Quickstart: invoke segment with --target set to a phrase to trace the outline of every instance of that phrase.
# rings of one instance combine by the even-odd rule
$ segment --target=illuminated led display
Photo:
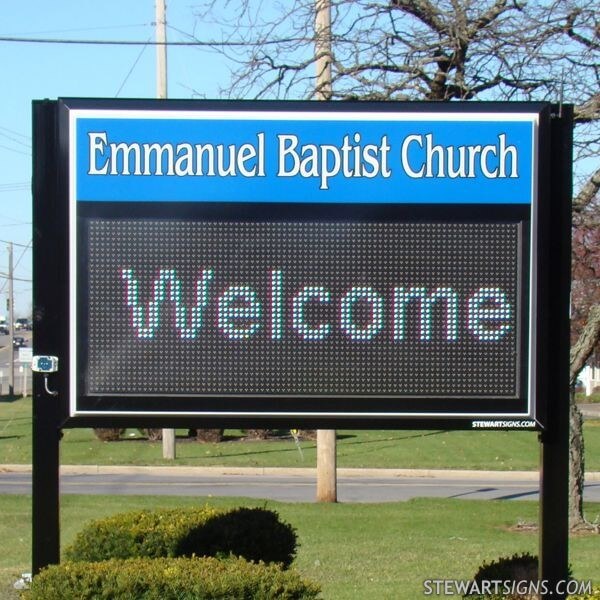
[[[546,105],[377,103],[122,101],[64,99],[60,123],[68,173],[60,181],[69,186],[69,402],[71,417],[147,417],[151,420],[199,418],[226,426],[287,426],[334,427],[378,425],[455,427],[457,422],[494,417],[536,423],[536,366],[539,320],[531,315],[538,309],[539,215],[547,214],[540,204],[542,112]]]
[[[85,394],[93,395],[222,395],[452,397],[516,397],[519,392],[519,248],[521,232],[519,223],[288,222],[133,219],[88,219],[87,224],[87,284],[86,328],[89,339]]]

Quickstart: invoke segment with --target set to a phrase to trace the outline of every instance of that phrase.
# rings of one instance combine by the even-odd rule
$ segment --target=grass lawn
[[[539,447],[536,433],[521,431],[501,432],[491,431],[364,431],[338,431],[338,467],[407,468],[526,470],[538,469]],[[227,441],[216,444],[191,441],[182,437],[178,439],[176,465],[256,467],[313,467],[316,463],[316,443],[309,441],[301,442],[301,454],[290,436],[268,441],[243,441],[241,431],[226,429]],[[97,439],[90,429],[65,429],[61,449],[61,464],[142,465],[174,464],[162,459],[162,442],[148,442],[134,429],[128,430],[124,439],[117,442],[103,442]],[[30,464],[31,460],[31,398],[0,402],[0,463]],[[586,421],[584,426],[586,450],[586,468],[590,471],[600,471],[600,421]],[[184,436],[185,431],[178,429],[178,436]]]
[[[537,503],[527,502],[421,499],[400,503],[370,504],[301,504],[228,498],[209,498],[210,504],[223,507],[242,506],[266,506],[279,512],[282,519],[292,524],[297,530],[300,545],[294,566],[305,576],[317,581],[323,587],[323,597],[331,600],[375,598],[379,599],[422,598],[424,580],[437,578],[470,579],[483,561],[523,552],[538,553],[538,533],[510,531],[509,527],[520,522],[535,522],[537,518]],[[2,543],[0,554],[0,597],[7,600],[17,597],[11,590],[12,583],[20,573],[29,570],[30,544],[30,496],[0,495],[0,532]],[[62,540],[63,548],[87,520],[119,512],[144,508],[187,506],[206,503],[206,498],[168,497],[113,497],[64,495],[61,500]],[[600,583],[598,560],[600,553],[600,535],[576,536],[570,541],[570,560],[575,578],[581,580],[593,579],[595,584]],[[600,513],[600,504],[589,504],[587,509],[590,519]]]
[[[576,401],[579,403],[600,403],[600,392],[596,391],[589,396],[587,396],[583,393],[576,393]]]

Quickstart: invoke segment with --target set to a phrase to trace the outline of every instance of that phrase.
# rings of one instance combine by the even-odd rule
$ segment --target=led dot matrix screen
[[[386,419],[506,417],[530,419],[531,285],[535,115],[507,116],[495,125],[497,115],[445,117],[396,116],[391,120],[362,113],[348,117],[347,108],[301,116],[262,109],[248,116],[187,112],[180,120],[179,113],[89,110],[84,106],[70,109],[71,151],[72,270],[75,274],[73,313],[75,317],[72,414],[147,414],[298,418],[341,417]]]
[[[168,220],[92,220],[88,222],[89,326],[87,394],[307,395],[498,396],[518,396],[518,331],[519,292],[518,269],[519,228],[518,224],[279,222],[207,222]]]

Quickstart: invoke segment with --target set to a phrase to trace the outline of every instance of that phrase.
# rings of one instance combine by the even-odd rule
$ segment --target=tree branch
[[[468,31],[469,37],[472,38],[480,31],[486,28],[501,15],[505,12],[516,9],[520,11],[520,7],[517,5],[507,7],[507,0],[496,0],[495,4],[473,21]]]
[[[593,121],[600,120],[600,93],[596,93],[583,104],[575,107],[574,114],[575,122],[579,124],[584,123],[588,123]]]
[[[576,9],[571,12],[567,17],[565,28],[567,35],[572,39],[576,41],[585,46],[591,50],[596,50],[600,49],[600,43],[592,39],[588,39],[574,31],[575,21],[577,17],[582,13],[581,9]]]
[[[443,33],[446,28],[443,22],[440,18],[440,13],[428,0],[392,0],[392,5],[396,8],[417,18],[431,29],[439,33]]]
[[[577,341],[572,347],[570,353],[570,384],[574,386],[578,374],[583,368],[593,352],[600,339],[600,304],[596,304],[589,311],[587,322],[580,335]]]
[[[598,168],[588,180],[574,199],[572,207],[574,212],[580,213],[590,205],[600,190],[600,168]]]

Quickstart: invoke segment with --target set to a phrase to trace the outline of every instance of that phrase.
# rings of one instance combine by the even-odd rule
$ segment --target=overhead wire
[[[31,148],[31,144],[30,142],[26,142],[15,137],[14,138],[14,134],[10,135],[6,133],[1,129],[4,129],[0,127],[0,136],[12,142],[23,146],[29,148]]]
[[[204,41],[200,40],[180,41],[167,41],[163,42],[134,40],[90,40],[59,38],[35,38],[11,36],[0,36],[0,42],[15,43],[61,44],[70,45],[98,45],[143,46],[147,45],[152,46],[172,46],[205,47],[234,47],[255,46],[256,42],[239,40],[241,41]],[[313,38],[307,38],[291,37],[289,38],[281,38],[270,40],[262,40],[261,45],[273,45],[283,43],[307,41],[313,41]]]
[[[22,151],[18,149],[9,147],[2,144],[0,144],[0,147],[13,152],[27,156],[31,156],[31,153],[29,152]]]
[[[4,192],[25,191],[31,188],[31,182],[16,182],[12,183],[0,184],[0,193]]]
[[[151,37],[148,38],[148,43],[144,45],[139,53],[130,69],[125,78],[121,84],[115,95],[115,98],[118,97],[123,88],[131,75],[142,56],[147,47],[149,42],[151,41]]]
[[[0,239],[0,243],[11,244],[13,244],[13,246],[25,248],[27,249],[31,247],[32,240],[31,242],[31,240],[26,244],[24,244],[8,240],[6,240]]]
[[[30,136],[20,133],[16,131],[3,126],[0,126],[0,130],[6,131],[12,134],[13,135],[24,138],[30,142],[31,140]]]
[[[28,282],[32,282],[32,280],[30,279],[19,278],[14,276],[14,272],[20,263],[24,256],[26,252],[30,249],[32,243],[32,239],[25,245],[14,242],[4,242],[7,243],[11,243],[15,246],[22,247],[23,249],[19,257],[13,266],[13,281]],[[4,273],[0,273],[0,277],[6,278],[3,284],[0,288],[0,293],[3,292],[9,280],[9,275]],[[4,240],[0,240],[1,243]]]

